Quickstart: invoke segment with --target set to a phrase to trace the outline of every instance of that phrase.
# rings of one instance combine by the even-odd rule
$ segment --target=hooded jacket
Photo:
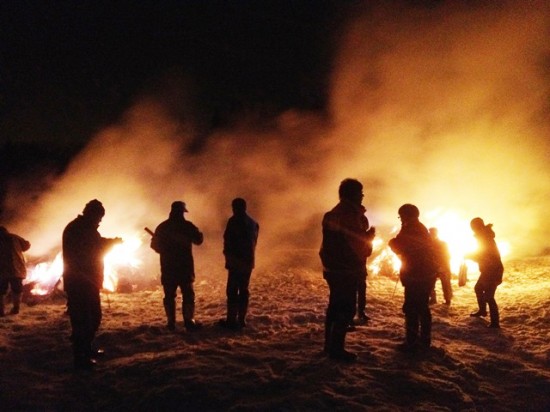
[[[30,242],[15,234],[8,232],[6,228],[2,227],[0,229],[0,277],[7,278],[18,278],[22,279],[26,278],[27,272],[25,258],[23,252],[27,251],[30,247]]]
[[[398,255],[401,261],[400,278],[402,285],[406,287],[416,283],[422,283],[435,282],[437,268],[434,253],[434,247],[431,236],[425,226],[419,220],[413,220],[403,224],[401,229],[397,236],[389,241],[389,245],[392,251]]]
[[[366,209],[362,206],[346,200],[342,199],[334,208],[325,214],[322,222],[323,240],[319,254],[324,268],[325,273],[337,272],[344,273],[363,273],[366,269],[366,262],[372,251],[372,242],[374,238],[374,230],[369,228],[369,222],[365,214]]]
[[[493,282],[498,284],[502,283],[503,275],[503,266],[498,248],[495,241],[495,233],[492,228],[492,224],[487,224],[477,231],[474,235],[478,243],[478,251],[467,256],[478,263],[480,272],[480,276],[479,280],[483,282]]]

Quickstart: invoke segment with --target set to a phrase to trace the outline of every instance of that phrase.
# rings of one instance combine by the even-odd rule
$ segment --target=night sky
[[[330,70],[333,40],[346,9],[341,2],[311,1],[143,1],[125,2],[71,1],[17,1],[3,1],[0,8],[1,45],[1,142],[44,141],[62,146],[79,145],[97,130],[115,120],[137,95],[165,88],[167,79],[184,79],[192,84],[192,97],[202,120],[209,127],[222,126],[241,111],[255,111],[268,116],[290,107],[322,111],[326,101],[326,83]]]

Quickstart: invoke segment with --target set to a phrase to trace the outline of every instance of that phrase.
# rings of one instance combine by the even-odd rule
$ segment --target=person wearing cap
[[[4,297],[11,286],[11,294],[13,306],[9,314],[18,314],[20,310],[20,305],[23,287],[22,283],[27,274],[25,258],[23,252],[27,251],[30,247],[30,242],[19,236],[10,232],[4,227],[0,225],[0,316],[5,316]]]
[[[340,183],[339,190],[339,203],[324,215],[322,223],[322,241],[321,248],[319,253],[323,267],[323,276],[329,286],[329,299],[325,321],[325,335],[324,350],[331,359],[348,362],[356,360],[357,356],[345,349],[345,338],[349,326],[353,321],[356,309],[358,285],[361,277],[366,277],[366,265],[367,257],[372,253],[372,242],[375,235],[375,228],[369,228],[369,224],[365,214],[366,210],[362,204],[363,196],[363,186],[358,180],[347,178]]]
[[[401,261],[400,280],[404,288],[404,299],[403,310],[405,317],[406,336],[405,341],[399,347],[400,351],[413,352],[420,348],[428,349],[431,345],[431,336],[432,318],[429,303],[430,294],[435,284],[437,270],[432,239],[427,229],[419,220],[419,209],[413,204],[404,204],[398,210],[398,214],[401,221],[401,228],[397,236],[389,241],[389,246],[393,252],[397,254]]]
[[[175,330],[176,314],[176,303],[177,289],[180,288],[182,295],[182,313],[186,330],[191,331],[201,328],[201,324],[194,319],[195,307],[195,301],[194,282],[195,278],[194,263],[192,252],[192,244],[199,245],[203,243],[203,235],[193,223],[185,219],[185,215],[188,211],[184,202],[176,201],[171,204],[171,209],[168,219],[159,224],[154,232],[151,242],[151,248],[160,254],[161,282],[164,292],[163,302],[167,320],[167,326],[169,330]]]
[[[95,358],[104,351],[100,349],[93,349],[92,344],[101,322],[102,316],[100,294],[104,278],[104,256],[111,247],[122,242],[121,238],[103,238],[98,231],[99,224],[105,214],[105,210],[101,202],[95,199],[86,204],[81,215],[79,215],[65,227],[62,237],[63,271],[63,281],[64,289],[67,295],[67,305],[72,331],[71,336],[75,369],[92,369],[96,362]]]
[[[232,202],[233,215],[228,219],[223,238],[224,242],[223,253],[225,257],[225,267],[228,271],[228,276],[226,289],[227,301],[227,318],[220,321],[220,325],[232,329],[239,329],[246,326],[246,317],[249,301],[249,286],[251,274],[255,264],[255,252],[259,231],[259,224],[246,213],[247,205],[245,199],[235,198]]]
[[[504,269],[499,251],[495,241],[495,233],[492,228],[492,224],[485,224],[482,218],[476,217],[470,221],[470,226],[478,243],[478,248],[476,252],[466,255],[466,258],[477,262],[479,266],[480,275],[474,288],[476,295],[478,306],[478,310],[470,315],[473,317],[483,317],[487,315],[487,305],[488,303],[490,314],[490,322],[489,327],[494,328],[500,328],[499,311],[495,298],[496,289],[502,282]]]

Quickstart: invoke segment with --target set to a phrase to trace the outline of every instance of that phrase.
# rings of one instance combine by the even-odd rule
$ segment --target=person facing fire
[[[490,322],[489,327],[494,328],[500,328],[499,314],[499,310],[494,296],[497,288],[502,282],[504,269],[499,251],[495,241],[495,233],[492,228],[492,224],[485,225],[483,219],[476,217],[470,221],[470,226],[478,243],[478,248],[476,252],[466,255],[466,258],[477,262],[479,266],[480,275],[474,288],[476,295],[478,306],[478,310],[469,316],[476,317],[483,317],[487,315],[487,303],[490,311]]]
[[[249,286],[251,274],[255,264],[255,252],[259,231],[259,224],[247,214],[247,205],[245,200],[241,198],[235,198],[232,202],[233,215],[228,219],[223,238],[224,242],[223,253],[225,257],[225,267],[228,271],[228,276],[226,289],[227,301],[227,313],[226,318],[220,322],[221,326],[233,329],[239,329],[246,326],[246,317],[249,301]]]
[[[4,227],[0,225],[0,316],[4,317],[5,311],[4,300],[9,288],[11,288],[11,296],[13,307],[9,313],[14,315],[19,313],[23,287],[22,284],[27,274],[25,258],[23,252],[29,250],[30,246],[30,242],[19,236],[10,232]]]
[[[352,322],[355,314],[359,279],[366,275],[366,261],[372,250],[372,241],[374,237],[374,229],[369,230],[368,221],[364,214],[366,210],[362,204],[363,196],[363,186],[358,180],[347,178],[340,183],[339,190],[339,203],[331,210],[324,215],[322,223],[322,245],[319,253],[323,267],[323,276],[329,286],[329,300],[326,313],[324,350],[332,359],[346,361],[354,361],[358,356],[345,350],[345,339],[348,327]]]
[[[401,228],[397,236],[389,241],[389,246],[393,252],[397,254],[401,261],[400,280],[404,288],[404,301],[403,310],[405,317],[406,336],[405,341],[399,347],[400,351],[413,352],[419,348],[429,348],[431,344],[431,336],[432,318],[429,303],[430,294],[433,289],[436,278],[436,265],[434,257],[433,242],[427,229],[419,220],[419,209],[413,204],[404,204],[398,210],[398,214],[401,221]],[[420,341],[418,338],[420,328]]]
[[[450,305],[453,294],[451,283],[451,269],[450,265],[451,257],[447,243],[440,239],[438,235],[438,229],[432,226],[429,230],[433,242],[434,252],[437,268],[437,277],[440,279],[445,302],[446,305]],[[430,298],[430,303],[437,303],[436,291],[434,286]]]
[[[91,369],[95,365],[97,356],[103,353],[102,349],[92,348],[92,344],[101,322],[102,316],[100,294],[104,278],[104,257],[110,248],[122,242],[122,238],[105,238],[100,235],[98,228],[101,221],[105,214],[105,209],[100,201],[93,199],[86,204],[81,215],[79,215],[65,227],[62,237],[63,271],[63,281],[64,289],[67,295],[67,304],[72,330],[71,336],[75,369]]]
[[[194,263],[192,252],[192,244],[201,245],[203,241],[203,235],[193,223],[185,219],[184,213],[188,212],[185,202],[179,201],[174,201],[171,206],[171,210],[168,219],[159,224],[154,233],[151,242],[151,248],[160,254],[161,280],[164,292],[163,302],[167,319],[167,326],[169,330],[175,330],[177,289],[180,288],[182,295],[182,313],[186,330],[191,331],[199,329],[202,325],[194,320],[195,302],[194,282],[195,278]]]

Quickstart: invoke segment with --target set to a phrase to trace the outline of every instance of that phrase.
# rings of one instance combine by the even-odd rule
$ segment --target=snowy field
[[[328,291],[320,273],[313,269],[289,268],[253,274],[249,326],[239,333],[220,329],[215,323],[225,315],[225,272],[197,275],[197,319],[205,324],[204,330],[186,334],[179,320],[175,334],[166,329],[160,288],[102,295],[104,319],[96,341],[107,351],[94,372],[73,371],[69,336],[70,328],[63,297],[59,294],[33,306],[23,305],[21,314],[0,319],[0,409],[31,411],[131,410],[252,411],[361,410],[394,411],[548,411],[550,407],[550,256],[506,262],[505,282],[497,290],[496,298],[500,306],[502,330],[486,329],[487,320],[467,316],[475,309],[474,274],[465,287],[458,288],[453,278],[455,297],[450,308],[442,304],[433,305],[433,348],[427,353],[406,356],[395,349],[403,337],[404,322],[401,310],[404,289],[389,277],[369,276],[368,311],[373,320],[347,336],[347,348],[360,356],[355,364],[344,364],[329,360],[322,353],[323,323]]]

